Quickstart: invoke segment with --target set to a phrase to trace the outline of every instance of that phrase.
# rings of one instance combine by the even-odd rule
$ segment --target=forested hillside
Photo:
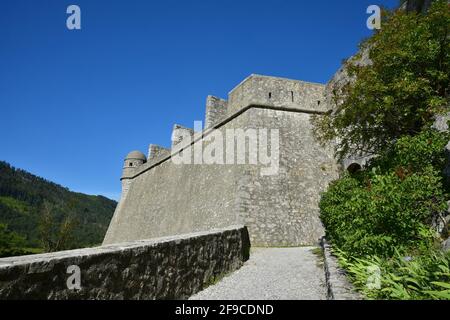
[[[13,167],[7,163],[0,161],[0,256],[3,256],[33,252],[52,251],[90,246],[101,244],[117,203],[102,196],[95,196],[72,192],[68,189],[22,170]]]

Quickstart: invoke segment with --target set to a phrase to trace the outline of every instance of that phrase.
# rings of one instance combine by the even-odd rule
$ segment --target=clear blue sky
[[[116,198],[120,195],[120,177],[123,158],[131,150],[138,149],[147,154],[148,143],[154,143],[169,147],[172,125],[176,123],[192,127],[193,120],[203,120],[205,99],[209,93],[225,98],[232,88],[251,73],[263,74],[326,83],[339,66],[342,60],[355,52],[359,41],[372,33],[366,27],[366,9],[371,3],[394,8],[398,0],[335,0],[313,1],[289,0],[180,0],[176,1],[112,0],[5,0],[0,2],[0,159],[76,191]],[[82,30],[70,31],[66,28],[66,8],[71,4],[79,4],[82,14]]]

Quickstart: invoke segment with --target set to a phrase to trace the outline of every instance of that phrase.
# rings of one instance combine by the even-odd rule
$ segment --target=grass
[[[323,250],[321,247],[316,247],[310,250],[313,254],[317,256],[317,258],[318,258],[316,262],[317,266],[322,268],[324,266],[324,262],[325,258]]]

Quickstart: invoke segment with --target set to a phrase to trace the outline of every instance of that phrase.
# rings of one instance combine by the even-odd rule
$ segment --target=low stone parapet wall
[[[106,246],[35,255],[0,259],[0,299],[184,299],[199,291],[219,277],[237,269],[249,258],[250,243],[246,227],[236,226],[229,228],[147,240],[137,241]]]

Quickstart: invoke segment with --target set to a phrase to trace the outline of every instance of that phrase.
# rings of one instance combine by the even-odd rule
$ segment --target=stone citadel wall
[[[213,140],[210,135],[221,134],[225,137],[228,129],[268,129],[269,134],[278,129],[279,145],[279,167],[276,175],[260,175],[266,164],[174,164],[169,153],[164,153],[131,170],[127,167],[121,182],[127,181],[125,192],[117,208],[105,238],[104,244],[123,242],[226,227],[235,224],[242,224],[248,227],[252,244],[259,246],[293,246],[315,244],[324,233],[319,218],[318,204],[320,193],[325,190],[329,182],[337,178],[338,169],[331,148],[325,149],[314,140],[310,120],[312,114],[322,114],[326,109],[322,102],[324,86],[293,80],[253,75],[245,80],[230,93],[228,101],[208,96],[206,118],[207,129],[199,134],[185,128],[184,133],[195,140],[184,145],[176,137],[184,129],[175,125],[172,149],[172,155],[178,152],[189,152],[201,146],[204,151]]]

